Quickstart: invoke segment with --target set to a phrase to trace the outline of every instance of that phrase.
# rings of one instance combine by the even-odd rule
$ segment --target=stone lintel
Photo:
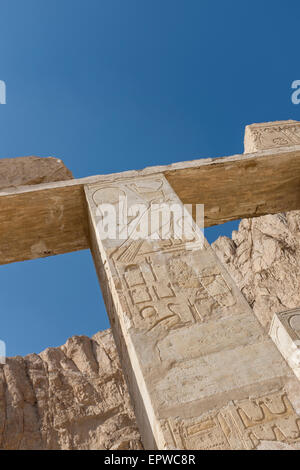
[[[211,159],[201,159],[189,162],[184,162],[158,167],[152,167],[137,171],[130,171],[113,175],[100,175],[66,181],[18,186],[6,180],[4,184],[5,189],[0,189],[0,264],[25,260],[89,248],[88,228],[86,213],[86,205],[83,188],[85,184],[92,184],[96,182],[108,182],[117,177],[124,180],[134,177],[142,177],[163,173],[170,184],[183,203],[205,205],[205,226],[207,227],[237,219],[255,217],[263,215],[300,209],[300,145],[290,148],[268,150],[250,154]],[[21,163],[26,163],[24,158]]]

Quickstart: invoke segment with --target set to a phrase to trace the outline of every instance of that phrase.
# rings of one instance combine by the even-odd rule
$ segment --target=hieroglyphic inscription
[[[294,121],[283,121],[271,123],[255,124],[246,127],[245,138],[245,152],[248,153],[261,150],[290,146],[300,145],[300,126],[298,122]]]
[[[201,419],[182,420],[178,419],[165,420],[163,425],[168,434],[169,440],[175,448],[192,449],[245,449],[252,450],[257,448],[264,442],[279,442],[288,444],[296,448],[300,448],[300,418],[295,412],[285,392],[282,391],[254,399],[248,399],[236,402],[231,402],[218,413]]]
[[[148,331],[152,331],[157,328],[172,329],[189,323],[195,321],[191,312],[189,304],[179,298],[172,283],[168,278],[165,266],[154,264],[150,255],[145,257],[137,264],[127,265],[124,268],[116,267],[120,275],[122,271],[122,290],[129,306],[135,328],[144,329]]]
[[[153,439],[160,450],[172,447],[183,449],[234,448],[256,448],[266,441],[298,444],[296,433],[298,422],[285,394],[280,397],[278,411],[274,408],[271,394],[254,400],[241,400],[249,396],[249,390],[259,398],[263,386],[266,393],[281,389],[284,377],[294,378],[270,339],[263,331],[249,306],[212,250],[194,225],[189,211],[187,218],[192,229],[189,236],[163,238],[161,230],[166,219],[153,227],[147,237],[131,237],[135,231],[143,230],[152,215],[152,203],[182,204],[163,175],[111,180],[108,184],[94,184],[86,188],[93,236],[97,243],[93,253],[100,267],[99,272],[104,272],[112,297],[109,313],[121,360],[129,376],[128,383],[146,448],[153,448]],[[102,203],[112,203],[119,206],[120,195],[125,198],[129,209],[135,204],[143,204],[143,211],[129,211],[127,238],[101,238],[97,230],[97,221],[101,216],[97,210]],[[232,392],[240,401],[227,404]],[[199,405],[202,415],[196,418]],[[179,223],[174,217],[171,224]],[[292,422],[284,429],[287,420]],[[117,217],[118,223],[124,219]]]
[[[155,227],[156,233],[150,232],[148,238],[135,239],[130,237],[125,240],[110,240],[108,244],[109,257],[115,272],[117,289],[123,297],[127,307],[127,315],[132,320],[134,328],[149,331],[169,330],[182,327],[192,323],[205,321],[210,315],[234,304],[235,300],[230,288],[223,275],[216,266],[201,267],[201,262],[190,264],[190,252],[196,253],[202,247],[203,239],[202,233],[194,229],[190,221],[192,227],[189,238],[176,238],[172,236],[166,239],[160,237],[160,227]],[[177,198],[162,177],[137,179],[133,182],[124,182],[117,181],[106,186],[97,185],[92,194],[93,201],[97,207],[104,203],[114,204],[118,212],[120,198],[126,198],[127,210],[134,204],[142,203],[145,207],[144,211],[138,214],[135,221],[133,216],[129,217],[129,235],[144,222],[149,221],[154,203],[178,203]],[[122,220],[119,213],[117,219]]]

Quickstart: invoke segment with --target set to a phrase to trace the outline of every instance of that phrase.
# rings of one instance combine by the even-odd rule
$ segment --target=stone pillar
[[[245,299],[207,242],[202,243],[201,233],[194,227],[190,239],[161,239],[159,234],[151,239],[133,240],[131,234],[134,227],[141,228],[148,218],[151,205],[158,203],[182,204],[163,175],[148,176],[135,178],[117,177],[109,182],[89,185],[85,187],[89,211],[92,252],[117,346],[127,381],[145,449],[233,449],[280,448],[287,446],[300,448],[300,392],[299,384],[268,335],[264,332]],[[144,204],[144,212],[137,217],[133,209],[129,221],[129,235],[127,239],[103,238],[96,227],[102,217],[99,205],[105,203],[118,205],[119,197],[126,197],[129,210],[135,204]],[[191,216],[187,216],[191,227]]]

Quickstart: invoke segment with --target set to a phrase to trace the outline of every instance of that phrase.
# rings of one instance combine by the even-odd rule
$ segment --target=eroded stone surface
[[[73,178],[71,171],[65,166],[62,160],[52,157],[43,158],[34,156],[27,157],[22,157],[10,159],[6,158],[4,159],[0,159],[0,189],[4,189],[14,187],[26,185],[32,185],[60,181],[67,180]]]
[[[92,339],[82,336],[71,337],[62,347],[48,349],[39,354],[31,354],[23,358],[19,357],[9,358],[6,365],[0,365],[0,449],[141,449],[141,443],[129,397],[110,330],[96,334]]]
[[[300,210],[286,213],[264,216],[259,218],[242,220],[238,230],[233,232],[232,239],[221,237],[212,245],[218,256],[224,264],[253,309],[262,324],[268,332],[274,314],[283,311],[300,307],[299,281],[300,277]]]

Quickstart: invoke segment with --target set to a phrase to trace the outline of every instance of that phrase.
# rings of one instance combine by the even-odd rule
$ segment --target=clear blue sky
[[[300,1],[259,0],[209,0],[2,0],[0,6],[0,80],[5,80],[7,87],[7,105],[0,105],[0,158],[30,155],[61,157],[76,177],[106,173],[204,157],[213,157],[242,153],[243,128],[248,123],[292,118],[300,121],[300,107],[291,103],[291,82],[300,78],[299,47]],[[90,254],[85,251],[45,259],[0,266],[0,299],[1,311],[0,338],[6,342],[8,355],[24,354],[63,344],[69,336],[76,334],[91,335],[109,325],[107,320]],[[205,232],[210,242],[221,233],[231,234],[237,223]]]

